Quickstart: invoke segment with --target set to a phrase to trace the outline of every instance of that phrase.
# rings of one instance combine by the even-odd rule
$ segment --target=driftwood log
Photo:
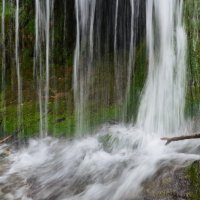
[[[13,136],[14,135],[9,135],[11,136],[8,136],[5,138],[1,140],[0,139],[0,144],[2,144],[6,142],[12,138]]]
[[[166,140],[167,141],[166,144],[167,145],[171,143],[171,142],[184,140],[193,139],[200,139],[200,134],[196,134],[194,135],[183,136],[168,138],[161,138],[161,140]]]

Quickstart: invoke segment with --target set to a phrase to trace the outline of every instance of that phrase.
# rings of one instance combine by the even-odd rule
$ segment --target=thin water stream
[[[45,138],[48,134],[48,108],[49,100],[50,68],[50,44],[51,36],[50,23],[50,19],[52,15],[52,12],[54,1],[52,0],[41,1],[37,0],[35,2],[35,52],[34,67],[33,71],[35,76],[37,89],[40,114],[40,136]],[[45,55],[44,57],[44,53],[45,51]]]
[[[93,81],[92,78],[92,71],[94,70],[93,61],[93,56],[94,48],[93,50],[94,42],[93,36],[94,32],[94,23],[96,4],[96,0],[92,0],[86,1],[76,0],[76,8],[77,30],[76,45],[74,63],[74,89],[75,109],[77,122],[76,132],[84,131],[89,126],[86,118],[88,114],[87,110],[90,92],[91,85]],[[81,67],[84,66],[84,70],[83,67]]]
[[[17,121],[18,119],[17,126],[18,130],[22,130],[21,133],[23,133],[23,128],[22,123],[23,125],[22,119],[23,121],[23,113],[22,106],[23,108],[22,95],[22,80],[20,64],[19,47],[19,0],[16,0],[16,4],[15,19],[15,59],[16,65],[17,83],[17,108]]]

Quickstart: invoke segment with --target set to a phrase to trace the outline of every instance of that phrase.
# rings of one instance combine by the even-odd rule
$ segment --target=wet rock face
[[[188,192],[190,191],[189,184],[188,180],[185,177],[184,170],[182,169],[180,169],[173,172],[172,172],[169,170],[164,172],[164,176],[163,174],[157,177],[152,181],[148,181],[146,188],[144,192],[144,199],[151,200],[149,199],[166,200],[186,199]]]
[[[190,189],[191,187],[190,195],[192,200],[199,200],[200,198],[200,161],[197,161],[193,163],[187,170],[187,176],[189,177],[190,181]]]
[[[200,161],[197,161],[188,167],[177,168],[173,167],[162,169],[153,177],[146,182],[144,183],[144,187],[143,196],[139,199],[137,200],[178,200],[176,199],[183,200],[198,200],[200,196],[200,165]]]

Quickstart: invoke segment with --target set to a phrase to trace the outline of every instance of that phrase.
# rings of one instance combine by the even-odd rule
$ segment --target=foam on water
[[[142,184],[145,180],[153,175],[159,169],[163,168],[171,163],[174,165],[182,165],[189,161],[200,159],[200,155],[195,155],[199,146],[198,142],[192,141],[174,145],[165,146],[163,142],[157,137],[141,137],[143,133],[132,126],[128,127],[120,124],[115,126],[105,126],[94,136],[89,136],[85,138],[72,140],[60,140],[51,138],[47,138],[42,140],[32,140],[28,147],[22,149],[9,156],[10,167],[6,173],[0,178],[1,182],[8,184],[10,178],[15,176],[21,179],[24,184],[19,184],[19,187],[14,188],[10,195],[15,199],[16,191],[21,195],[20,198],[23,199],[31,198],[35,200],[43,199],[74,200],[120,200],[133,199],[137,197],[142,190]],[[184,152],[187,146],[187,153]]]

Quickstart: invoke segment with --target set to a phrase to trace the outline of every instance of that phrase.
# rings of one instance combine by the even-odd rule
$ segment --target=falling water
[[[136,1],[132,0],[128,1],[128,4],[131,9],[130,10],[130,16],[126,16],[126,12],[123,12],[124,16],[119,15],[121,11],[120,7],[122,2],[117,0],[116,3],[115,11],[114,34],[114,56],[115,82],[116,86],[115,87],[116,98],[118,102],[118,104],[122,106],[123,107],[122,112],[123,117],[121,118],[124,118],[127,113],[127,103],[130,90],[131,81],[134,65],[134,55],[135,57],[134,51],[136,44],[135,39],[136,41],[137,28],[136,24],[137,24],[138,17],[137,15],[139,11],[139,7],[140,1]],[[129,26],[127,29],[126,24],[127,22]],[[130,23],[128,19],[127,21],[127,18],[130,18]],[[123,31],[123,35],[119,33]],[[126,8],[125,6],[124,9]]]
[[[99,112],[99,113],[109,105],[114,105],[117,107],[116,111],[121,110],[120,118],[126,118],[130,93],[135,62],[135,53],[138,28],[139,12],[141,1],[135,1],[131,0],[124,3],[118,0],[115,3],[115,10],[111,9],[109,18],[102,13],[99,13],[103,6],[110,6],[111,3],[102,1],[97,2],[89,0],[80,1],[76,0],[76,10],[77,30],[76,45],[74,61],[74,81],[73,79],[76,120],[76,132],[82,133],[89,130],[90,125],[90,121],[93,117],[91,113]],[[114,99],[113,101],[111,96],[113,92]],[[104,20],[108,23],[101,24]],[[109,83],[105,84],[108,78]],[[99,69],[98,65],[102,65]],[[114,76],[112,73],[114,70]]]
[[[42,85],[41,84],[41,56],[40,35],[41,33],[39,32],[41,24],[40,25],[41,21],[42,20],[38,20],[41,18],[40,6],[40,2],[41,1],[37,0],[35,2],[35,56],[34,65],[34,69],[33,73],[36,77],[38,83],[37,85],[38,91],[39,102],[40,118],[40,136],[44,135],[43,134],[43,119],[42,114],[43,116],[42,107],[42,93],[41,89]],[[38,67],[39,64],[39,72],[36,71],[38,71],[37,67]],[[40,74],[37,77],[36,73]]]
[[[119,3],[119,0],[116,0],[115,16],[115,24],[114,39],[114,50],[115,54],[114,52],[115,58],[114,57],[115,60],[115,65],[117,62],[116,54],[117,50],[117,32],[118,18]]]
[[[6,120],[5,116],[6,110],[6,104],[5,100],[6,102],[5,93],[6,95],[5,86],[5,80],[6,76],[5,78],[6,72],[6,57],[5,40],[5,0],[2,0],[2,7],[1,24],[1,28],[2,44],[2,69],[1,86],[1,107],[3,108],[2,113],[2,120],[3,132],[5,132],[5,124]]]
[[[135,54],[136,42],[137,26],[135,26],[135,23],[137,23],[137,20],[139,12],[139,0],[138,2],[133,0],[130,0],[131,8],[131,30],[130,41],[129,56],[127,72],[127,86],[125,96],[126,96],[125,100],[124,109],[124,117],[123,117],[124,119],[126,115],[127,117],[128,109],[128,101],[130,93],[131,81],[132,76],[133,72],[134,65],[135,59]],[[135,15],[135,11],[136,13],[136,18]]]
[[[15,60],[16,64],[17,80],[17,96],[18,100],[17,117],[18,122],[17,123],[18,130],[23,130],[23,122],[22,113],[23,115],[22,108],[22,88],[21,71],[20,67],[19,52],[19,0],[16,0],[16,4],[15,21]]]
[[[35,27],[35,51],[34,72],[38,73],[36,75],[36,76],[38,91],[39,102],[40,116],[40,136],[43,137],[47,136],[48,132],[48,114],[49,92],[49,86],[50,64],[50,19],[52,14],[52,10],[54,1],[47,0],[42,2],[38,0],[36,0],[35,4],[36,8]],[[45,59],[43,56],[43,49],[44,51],[42,44],[45,44]]]
[[[29,199],[39,200],[43,199],[66,200],[123,200],[143,198],[142,193],[144,182],[152,177],[158,170],[161,172],[171,165],[177,166],[185,164],[188,160],[192,161],[200,157],[195,154],[200,145],[196,141],[166,146],[160,139],[161,134],[169,134],[176,133],[181,127],[184,122],[183,112],[184,108],[185,84],[186,80],[185,76],[186,70],[185,56],[186,52],[186,36],[182,21],[182,14],[183,0],[176,1],[146,0],[146,7],[148,59],[149,65],[148,76],[140,106],[136,126],[118,125],[104,126],[97,131],[95,135],[69,140],[50,138],[31,140],[27,148],[23,148],[19,151],[11,154],[7,160],[9,166],[7,171],[0,179],[0,189],[4,186],[7,190],[6,199]],[[74,64],[74,94],[77,119],[77,131],[81,131],[87,126],[86,113],[90,90],[90,86],[93,82],[91,77],[93,71],[94,55],[94,33],[95,11],[97,2],[93,0],[76,0],[77,37]],[[46,1],[46,3],[36,0],[36,18],[35,71],[37,71],[38,78],[41,118],[47,114],[48,106],[49,68],[49,61],[50,47],[49,43],[50,33],[50,21],[51,11],[48,7],[50,2]],[[135,49],[135,33],[133,28],[137,14],[137,1],[129,1],[131,8],[131,27],[129,36],[128,55],[128,64],[125,71],[128,84],[125,88],[125,93],[129,93],[131,81],[130,74],[133,70]],[[114,36],[114,48],[113,52],[117,53],[117,40],[126,47],[127,41],[120,40],[116,32],[111,36]],[[41,123],[42,133],[46,134],[47,129],[46,120]],[[116,24],[118,20],[115,15],[113,23],[115,31],[119,28]],[[45,60],[42,56],[42,42],[45,46]]]
[[[75,51],[74,66],[74,93],[75,105],[76,121],[77,119],[76,126],[76,132],[84,131],[89,126],[87,123],[87,108],[89,99],[89,93],[92,81],[92,77],[93,53],[94,49],[93,48],[94,43],[93,38],[94,24],[95,12],[96,0],[76,0],[76,10],[77,30],[76,47]]]
[[[37,80],[38,94],[39,100],[40,118],[40,136],[44,136],[44,132],[43,111],[43,93],[42,89],[43,85],[42,78],[43,71],[42,70],[42,56],[41,51],[42,37],[43,31],[42,26],[43,28],[44,24],[42,24],[42,17],[44,17],[44,13],[42,13],[42,5],[39,0],[36,0],[35,4],[36,8],[35,7],[36,12],[35,23],[35,33],[36,37],[35,42],[35,52],[36,56],[35,57],[34,68],[34,72],[38,72],[36,73],[38,74],[36,78]]]
[[[148,134],[154,133],[159,134],[173,134],[179,130],[180,130],[184,123],[185,86],[186,82],[186,35],[182,21],[182,13],[183,1],[176,1],[170,0],[166,1],[152,0],[148,0],[146,5],[147,13],[147,40],[148,52],[149,70],[146,85],[139,110],[137,125]]]
[[[46,78],[45,89],[45,102],[44,115],[45,117],[44,122],[45,120],[44,126],[44,130],[45,136],[47,136],[48,130],[48,110],[49,94],[49,65],[50,43],[50,0],[46,0],[46,26],[45,30],[46,40],[46,75],[45,80]]]
[[[118,91],[120,80],[119,81],[118,74],[119,74],[118,72],[119,70],[117,69],[119,69],[118,65],[118,61],[117,46],[117,36],[118,30],[117,32],[118,22],[119,6],[119,0],[116,0],[115,15],[115,23],[114,38],[114,59],[115,71],[116,87],[117,91]],[[121,94],[117,94],[117,98],[119,95]]]

